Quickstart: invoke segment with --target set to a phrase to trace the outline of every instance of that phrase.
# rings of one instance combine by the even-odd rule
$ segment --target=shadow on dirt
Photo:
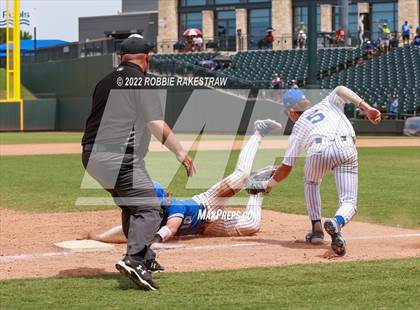
[[[285,240],[269,239],[259,238],[257,239],[252,239],[252,242],[260,243],[268,245],[272,245],[295,249],[311,249],[315,250],[324,249],[329,249],[329,245],[327,242],[317,245],[310,244],[303,241],[297,240]],[[234,239],[231,241],[248,242],[251,240],[236,239],[238,240]]]

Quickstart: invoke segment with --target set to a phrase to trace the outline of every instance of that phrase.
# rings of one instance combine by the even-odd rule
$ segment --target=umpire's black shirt
[[[145,75],[139,66],[130,62],[123,62],[114,70],[100,81],[96,86],[93,95],[91,112],[86,122],[85,130],[81,145],[91,144],[118,145],[128,145],[134,148],[134,135],[135,137],[135,153],[141,157],[144,157],[147,151],[151,136],[150,132],[146,126],[148,122],[155,120],[163,120],[163,115],[157,90],[151,89],[141,89],[141,81],[144,81]]]

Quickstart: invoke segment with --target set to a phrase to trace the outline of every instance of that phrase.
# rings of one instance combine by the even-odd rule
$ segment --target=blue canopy
[[[69,42],[61,40],[37,40],[36,43],[36,48],[41,48],[50,47],[58,45],[61,45],[69,43]],[[21,40],[20,44],[21,46],[21,51],[24,52],[34,52],[35,48],[34,40]],[[0,45],[0,57],[5,57],[6,53],[6,44],[4,43]]]

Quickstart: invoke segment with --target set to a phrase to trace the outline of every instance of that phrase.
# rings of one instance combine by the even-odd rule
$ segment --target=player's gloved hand
[[[269,182],[265,181],[261,181],[253,179],[250,179],[247,184],[245,190],[251,195],[256,195],[259,193],[265,193],[266,191],[267,183]]]
[[[381,112],[378,110],[372,107],[371,107],[367,110],[366,115],[371,122],[376,125],[381,121]]]
[[[187,175],[191,177],[192,176],[196,173],[196,168],[191,157],[184,152],[183,153],[177,154],[176,158],[184,167],[187,173]]]
[[[253,195],[257,194],[261,192],[266,192],[267,182],[272,176],[276,170],[278,166],[268,166],[256,171],[251,173],[250,177],[245,187],[245,189],[249,194]]]

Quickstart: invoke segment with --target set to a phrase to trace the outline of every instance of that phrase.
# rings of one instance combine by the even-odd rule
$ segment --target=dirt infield
[[[17,155],[36,155],[69,154],[74,154],[81,153],[81,146],[77,143],[57,143],[55,144],[20,144],[0,145],[0,156]],[[414,146],[420,147],[420,139],[415,138],[409,139],[385,139],[359,139],[357,142],[357,147],[391,147]],[[201,141],[198,147],[192,147],[193,141],[181,141],[181,143],[185,149],[198,150],[204,151],[215,150],[240,149],[243,143],[240,141],[219,141]],[[260,147],[262,149],[285,149],[287,145],[287,140],[276,140],[264,139]],[[152,152],[161,152],[168,150],[158,142],[155,141],[150,143],[149,150]]]
[[[224,238],[184,238],[169,242],[167,248],[158,250],[158,258],[168,272],[183,271],[199,271],[219,269],[234,269],[246,267],[271,266],[280,266],[292,264],[326,262],[351,261],[413,257],[420,257],[420,231],[358,222],[352,222],[344,231],[348,246],[348,254],[343,258],[332,257],[328,242],[318,246],[303,243],[304,236],[310,225],[307,216],[287,214],[264,210],[261,230],[256,236]],[[43,277],[59,275],[94,275],[116,272],[113,265],[125,252],[125,244],[117,244],[110,252],[66,254],[54,247],[53,243],[68,240],[85,238],[89,231],[99,232],[120,224],[120,211],[116,208],[110,211],[59,213],[40,214],[19,212],[0,208],[0,279],[7,279],[29,277]],[[0,145],[0,155],[78,154],[81,150],[79,144]],[[358,147],[420,146],[420,139],[361,139],[357,142]],[[199,150],[215,150],[238,149],[243,144],[226,141],[202,141]],[[286,147],[287,140],[264,140],[261,149],[277,149]],[[155,142],[150,145],[150,151],[165,151],[164,147]],[[183,141],[184,148],[189,148],[193,142]]]
[[[158,250],[158,258],[168,272],[183,271],[197,271],[264,266],[281,266],[290,264],[400,258],[420,256],[420,231],[356,222],[352,222],[344,231],[348,245],[348,254],[343,258],[332,257],[328,242],[318,246],[303,243],[304,235],[310,224],[306,216],[286,214],[272,211],[264,211],[261,232],[251,237],[209,238],[194,237],[179,239],[166,244],[170,247]],[[86,237],[89,231],[102,231],[120,223],[120,210],[90,212],[39,214],[17,212],[0,208],[1,225],[0,248],[0,279],[7,279],[27,277],[43,277],[59,275],[87,275],[115,273],[114,264],[125,253],[125,244],[116,244],[114,250],[108,252],[65,254],[53,246],[54,242]]]

